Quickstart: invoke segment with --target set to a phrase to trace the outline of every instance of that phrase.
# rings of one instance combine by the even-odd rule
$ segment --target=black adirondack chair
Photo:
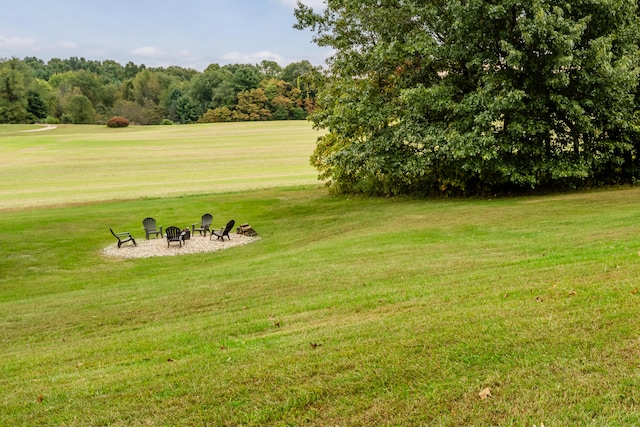
[[[162,239],[163,235],[163,227],[161,226],[157,227],[156,225],[156,221],[154,218],[148,217],[142,220],[146,235],[146,239],[148,240],[150,235],[154,235],[157,237],[158,234]]]
[[[235,221],[234,220],[230,220],[224,228],[217,231],[212,229],[210,239],[211,240],[213,236],[216,236],[218,240],[219,239],[223,240],[224,242],[224,236],[226,236],[230,241],[230,238],[229,233],[234,226],[235,225]]]
[[[128,232],[122,232],[118,233],[114,232],[112,228],[110,228],[111,233],[115,236],[118,241],[117,245],[119,249],[120,248],[122,244],[123,244],[130,241],[132,242],[134,246],[137,246],[135,241],[132,235]]]
[[[178,242],[181,248],[183,241],[184,243],[184,234],[182,230],[178,227],[174,226],[171,226],[166,228],[165,233],[167,240],[167,246],[169,247],[170,243],[174,242]]]
[[[202,235],[206,236],[208,230],[209,232],[210,230],[210,225],[211,227],[213,216],[209,213],[207,213],[202,216],[200,225],[197,227],[195,227],[199,224],[196,223],[192,225],[192,229],[191,234],[195,234],[196,231],[200,233]]]

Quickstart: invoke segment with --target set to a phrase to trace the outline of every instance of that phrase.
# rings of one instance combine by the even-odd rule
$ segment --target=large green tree
[[[142,69],[132,81],[134,100],[140,105],[145,105],[150,102],[154,104],[158,103],[162,92],[162,88],[160,84],[156,73],[147,69]]]
[[[94,108],[97,106],[112,103],[112,98],[106,95],[106,89],[99,75],[92,72],[81,69],[77,71],[69,71],[61,73],[56,73],[51,76],[48,83],[56,90],[61,103],[64,104],[68,97],[72,94],[80,93],[88,98]]]
[[[319,108],[312,118],[316,126],[329,131],[319,142],[311,161],[336,190],[390,194],[404,193],[427,194],[438,192],[465,194],[626,181],[638,178],[638,118],[635,98],[639,77],[638,32],[638,2],[613,0],[430,0],[329,0],[320,14],[298,2],[296,13],[299,28],[312,28],[318,45],[334,47],[335,53],[329,61],[329,77],[318,96]]]
[[[21,123],[29,121],[27,90],[32,78],[31,70],[20,60],[13,58],[3,62],[0,61],[0,123]]]
[[[224,67],[232,71],[231,83],[236,93],[247,90],[256,89],[261,81],[261,75],[258,67],[256,66],[244,64],[245,65],[234,64],[233,65]]]
[[[299,85],[299,78],[303,76],[307,75],[313,72],[316,68],[308,61],[303,59],[303,61],[291,63],[284,67],[280,74],[280,78],[295,87]]]
[[[82,94],[73,94],[68,100],[66,108],[67,113],[65,117],[72,123],[81,124],[90,124],[94,123],[96,113],[89,98]]]
[[[189,93],[192,99],[197,105],[197,110],[198,114],[202,114],[210,108],[217,106],[217,102],[214,102],[214,97],[219,86],[224,82],[231,79],[232,75],[229,71],[221,68],[216,64],[212,64],[205,69],[204,72],[197,75],[190,82],[190,86]]]

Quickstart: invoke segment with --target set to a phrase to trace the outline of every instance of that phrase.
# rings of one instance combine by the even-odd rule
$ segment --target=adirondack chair
[[[212,230],[211,232],[210,241],[214,235],[219,239],[223,240],[224,242],[224,236],[226,236],[230,241],[230,238],[229,233],[234,226],[235,225],[235,221],[234,220],[230,220],[224,228],[217,231],[216,230]]]
[[[137,246],[135,241],[132,235],[128,232],[123,232],[117,233],[112,230],[112,228],[110,228],[111,233],[115,236],[118,241],[117,245],[119,249],[120,248],[122,244],[123,244],[130,241],[135,245],[133,246]]]
[[[145,231],[146,235],[146,239],[149,240],[149,236],[152,235],[156,235],[154,236],[160,235],[161,239],[163,236],[163,228],[162,226],[156,227],[156,221],[154,218],[148,217],[142,221]]]
[[[202,216],[200,224],[198,227],[195,227],[199,224],[195,223],[193,224],[191,234],[195,234],[196,231],[200,233],[202,235],[206,236],[208,230],[209,232],[210,230],[210,225],[211,227],[213,216],[209,213],[207,213]]]
[[[170,243],[173,242],[178,242],[180,247],[181,247],[183,242],[184,242],[184,234],[182,230],[178,227],[174,226],[171,226],[166,228],[165,233],[167,240],[167,246],[169,247]]]

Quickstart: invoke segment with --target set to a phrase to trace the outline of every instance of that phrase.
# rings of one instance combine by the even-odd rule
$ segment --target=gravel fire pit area
[[[257,236],[247,236],[240,234],[230,234],[231,238],[223,241],[216,238],[212,239],[208,236],[192,235],[190,239],[185,241],[181,247],[173,241],[168,247],[166,238],[136,239],[137,247],[130,242],[127,242],[118,249],[117,242],[103,249],[103,254],[110,257],[133,258],[144,258],[160,256],[173,256],[217,251],[254,242],[260,238]]]

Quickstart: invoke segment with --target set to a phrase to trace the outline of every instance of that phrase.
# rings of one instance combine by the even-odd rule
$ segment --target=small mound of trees
[[[124,117],[120,116],[115,116],[111,118],[106,122],[107,127],[114,128],[127,127],[129,124],[129,120]]]

